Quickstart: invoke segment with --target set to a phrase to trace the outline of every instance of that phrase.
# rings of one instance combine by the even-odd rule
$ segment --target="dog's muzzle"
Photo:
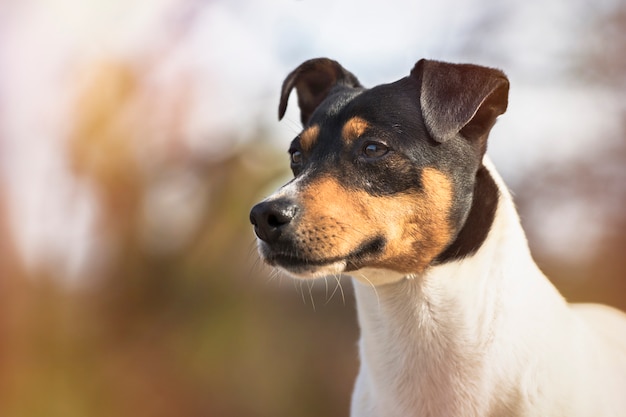
[[[254,231],[259,240],[258,244],[259,253],[264,261],[270,265],[280,267],[292,273],[297,274],[312,272],[317,268],[317,263],[310,260],[297,245],[293,238],[300,209],[291,199],[283,198],[266,200],[254,206],[250,213],[250,221],[254,227]]]
[[[345,252],[336,250],[334,254],[328,244],[329,236],[323,232],[319,232],[313,237],[299,230],[304,212],[291,198],[280,197],[263,201],[253,207],[250,213],[250,221],[259,240],[259,252],[262,258],[267,264],[281,268],[299,277],[317,277],[357,270],[364,266],[367,261],[373,259],[384,250],[386,242],[383,236],[375,235],[362,241],[354,242],[354,247],[346,247]]]

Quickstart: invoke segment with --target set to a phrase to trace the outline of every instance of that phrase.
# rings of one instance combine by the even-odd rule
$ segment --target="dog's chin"
[[[346,261],[337,261],[335,262],[321,266],[294,266],[274,265],[279,269],[296,278],[301,279],[313,279],[331,276],[338,276],[345,272],[346,268]]]
[[[358,270],[367,266],[367,260],[381,251],[385,243],[383,238],[375,238],[361,245],[348,255],[341,257],[335,257],[323,259],[310,259],[289,254],[273,251],[269,246],[262,242],[259,242],[259,252],[265,263],[284,271],[297,278],[306,279],[310,279],[319,278],[327,276],[338,275]]]
[[[326,261],[320,260],[314,260],[273,253],[265,248],[261,246],[259,252],[263,261],[267,264],[285,272],[293,277],[303,279],[312,279],[319,278],[331,275],[339,275],[345,272],[347,268],[347,261],[344,259],[335,259]]]
[[[412,278],[412,275],[400,272],[377,268],[371,268],[366,266],[359,268],[355,267],[351,269],[347,260],[333,262],[325,265],[318,265],[314,266],[306,263],[297,265],[292,263],[288,265],[272,262],[265,261],[294,278],[306,280],[321,278],[331,276],[338,276],[344,274],[351,276],[361,283],[367,286],[378,286],[397,282],[404,278]]]

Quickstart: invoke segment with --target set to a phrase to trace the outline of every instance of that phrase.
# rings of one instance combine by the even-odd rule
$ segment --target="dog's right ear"
[[[426,126],[433,139],[439,142],[445,142],[459,133],[471,140],[478,142],[483,152],[485,148],[488,134],[498,116],[507,110],[509,83],[504,73],[495,69],[469,64],[453,64],[422,59],[416,64],[411,73],[411,77],[420,80],[421,84],[420,102]]]
[[[325,58],[319,58],[306,61],[289,74],[283,83],[281,93],[279,108],[279,121],[283,118],[286,110],[289,96],[293,88],[296,88],[301,115],[301,121],[303,125],[307,124],[312,114],[319,105],[328,95],[330,91],[334,86],[339,85],[356,88],[362,87],[357,78],[351,73],[343,68],[338,62]]]

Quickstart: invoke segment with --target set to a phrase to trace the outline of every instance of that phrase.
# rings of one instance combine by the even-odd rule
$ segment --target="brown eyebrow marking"
[[[345,141],[349,142],[353,141],[362,135],[369,127],[369,123],[363,119],[357,116],[350,119],[345,123],[342,129],[342,137]]]
[[[316,142],[319,135],[320,128],[318,124],[309,127],[303,131],[300,135],[300,145],[304,151],[308,151],[312,149]]]

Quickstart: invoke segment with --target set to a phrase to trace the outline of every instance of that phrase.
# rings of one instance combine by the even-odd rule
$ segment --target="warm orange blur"
[[[115,56],[91,61],[72,106],[67,136],[59,143],[67,165],[69,194],[88,193],[94,204],[88,242],[91,248],[77,263],[76,279],[68,283],[66,267],[58,262],[26,262],[17,244],[15,214],[8,211],[10,194],[0,181],[0,415],[15,417],[142,417],[347,416],[350,393],[358,365],[355,346],[358,333],[349,282],[337,289],[334,283],[303,283],[276,276],[258,262],[248,215],[251,206],[288,174],[285,149],[277,149],[263,125],[242,141],[226,134],[206,133],[207,143],[239,143],[223,155],[198,155],[185,140],[185,115],[190,107],[194,79],[183,78],[166,88],[146,82],[152,71],[165,63],[154,55],[135,61]],[[626,159],[626,140],[609,149],[598,149],[577,166],[528,178],[514,190],[524,221],[528,223],[530,241],[534,244],[533,228],[541,227],[541,218],[528,218],[524,211],[530,200],[549,208],[554,189],[564,190],[565,197],[592,201],[605,208],[602,219],[588,219],[610,225],[585,260],[557,258],[535,251],[540,264],[569,299],[604,302],[626,309]],[[614,64],[623,68],[626,51],[623,44]],[[615,67],[603,75],[604,61],[595,71],[610,81]],[[621,38],[625,38],[626,26],[620,23]],[[626,124],[619,134],[626,138]]]

